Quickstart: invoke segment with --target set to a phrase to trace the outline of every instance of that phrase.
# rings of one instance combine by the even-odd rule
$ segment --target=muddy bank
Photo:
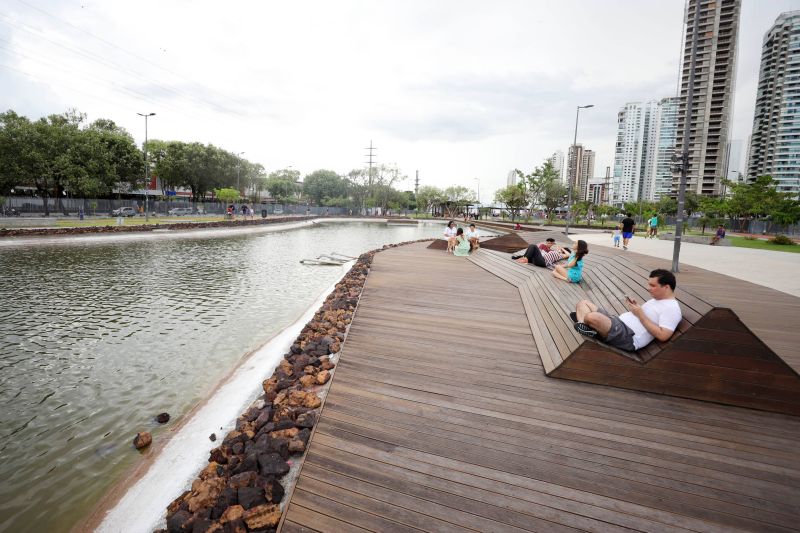
[[[248,227],[322,219],[322,216],[292,216],[290,217],[272,217],[264,219],[240,220],[229,220],[213,222],[192,222],[158,223],[150,225],[141,224],[137,225],[69,227],[59,228],[55,227],[39,228],[0,228],[0,237],[19,237],[100,234],[124,234],[138,232],[148,232],[170,230],[184,230],[218,228],[231,228]],[[377,220],[398,219],[408,221],[408,217],[377,217]],[[343,215],[331,218],[362,219],[365,217],[354,216],[348,217]]]
[[[210,435],[206,437],[221,443],[210,451],[207,465],[191,483],[191,487],[167,506],[166,528],[158,531],[270,531],[277,527],[287,502],[285,496],[290,490],[315,425],[349,325],[352,319],[374,255],[378,251],[410,243],[400,243],[362,254],[302,330],[270,378],[262,382],[263,393],[236,421],[235,428],[226,435]],[[125,523],[112,525],[124,531]]]
[[[76,235],[91,234],[104,234],[142,232],[151,232],[157,230],[183,230],[217,228],[228,228],[258,226],[268,224],[305,221],[320,217],[294,216],[292,217],[284,217],[247,220],[234,220],[211,222],[195,222],[155,224],[149,225],[92,226],[80,227],[46,228],[18,228],[12,229],[0,228],[0,237]]]

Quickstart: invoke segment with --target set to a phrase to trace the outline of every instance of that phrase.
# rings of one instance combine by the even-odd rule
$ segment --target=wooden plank
[[[474,530],[603,530],[675,531],[792,530],[800,521],[800,504],[795,496],[800,488],[800,418],[546,377],[541,374],[533,330],[548,326],[544,318],[531,319],[537,295],[555,329],[566,324],[562,310],[582,294],[613,295],[601,273],[588,272],[586,286],[552,286],[547,272],[512,263],[501,255],[464,259],[427,249],[424,244],[391,249],[377,255],[346,342],[296,490],[287,508],[285,530],[392,530],[463,528]],[[767,358],[758,358],[754,369],[735,356],[667,351],[657,362],[661,374],[700,376],[744,382],[782,367]],[[719,315],[693,337],[679,338],[687,343],[718,342],[726,320]],[[747,339],[743,327],[732,325],[728,344],[763,350]],[[475,309],[474,322],[463,335],[451,335],[448,318],[460,329],[473,317],[466,309]],[[792,392],[791,374],[782,373],[770,383]],[[625,367],[624,360],[604,353],[598,360]],[[466,304],[460,286],[475,287]],[[487,268],[498,268],[511,283],[487,272]],[[587,341],[581,349],[601,350]],[[530,295],[522,298],[520,286]]]

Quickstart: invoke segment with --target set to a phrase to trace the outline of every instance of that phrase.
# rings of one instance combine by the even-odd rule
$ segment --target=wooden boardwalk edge
[[[800,523],[800,418],[700,401],[546,377],[536,346],[530,320],[518,288],[465,259],[415,244],[386,250],[375,255],[294,488],[281,519],[280,531],[733,531],[795,531]]]

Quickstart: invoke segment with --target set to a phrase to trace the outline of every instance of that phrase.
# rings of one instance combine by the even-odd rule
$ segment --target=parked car
[[[112,216],[116,216],[131,217],[137,215],[137,210],[133,207],[122,207],[112,211]]]
[[[191,215],[192,213],[192,209],[190,208],[173,208],[168,211],[169,216],[178,216]]]

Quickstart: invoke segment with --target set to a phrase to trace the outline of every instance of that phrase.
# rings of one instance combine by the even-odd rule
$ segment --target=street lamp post
[[[573,156],[575,160],[574,165],[574,170],[572,178],[568,184],[568,194],[567,209],[568,209],[566,222],[565,233],[567,236],[569,233],[569,225],[572,214],[572,194],[573,182],[577,181],[578,160],[577,159],[577,136],[579,115],[580,109],[590,108],[595,106],[592,104],[582,106],[577,106],[574,139],[572,147],[573,151]]]
[[[237,167],[237,192],[241,197],[240,180],[241,157],[241,155],[245,153],[244,150],[243,152],[239,152],[237,155],[238,162]]]
[[[148,130],[148,117],[157,115],[155,112],[147,114],[138,113],[136,114],[145,118],[145,136],[144,149],[145,171],[145,212],[146,222],[149,222],[149,204],[148,200],[149,196],[149,169],[147,148]]]
[[[673,249],[672,273],[679,273],[679,260],[683,228],[685,199],[689,161],[689,148],[695,79],[695,72],[697,64],[697,55],[700,13],[699,12],[700,6],[698,1],[695,7],[692,34],[692,42],[685,112],[682,153],[680,158],[681,168],[681,174],[678,188],[677,203],[677,215]]]
[[[478,217],[480,214],[480,182],[479,178],[475,178],[473,179],[477,182],[476,195],[476,201],[478,205],[477,207],[478,211]]]

